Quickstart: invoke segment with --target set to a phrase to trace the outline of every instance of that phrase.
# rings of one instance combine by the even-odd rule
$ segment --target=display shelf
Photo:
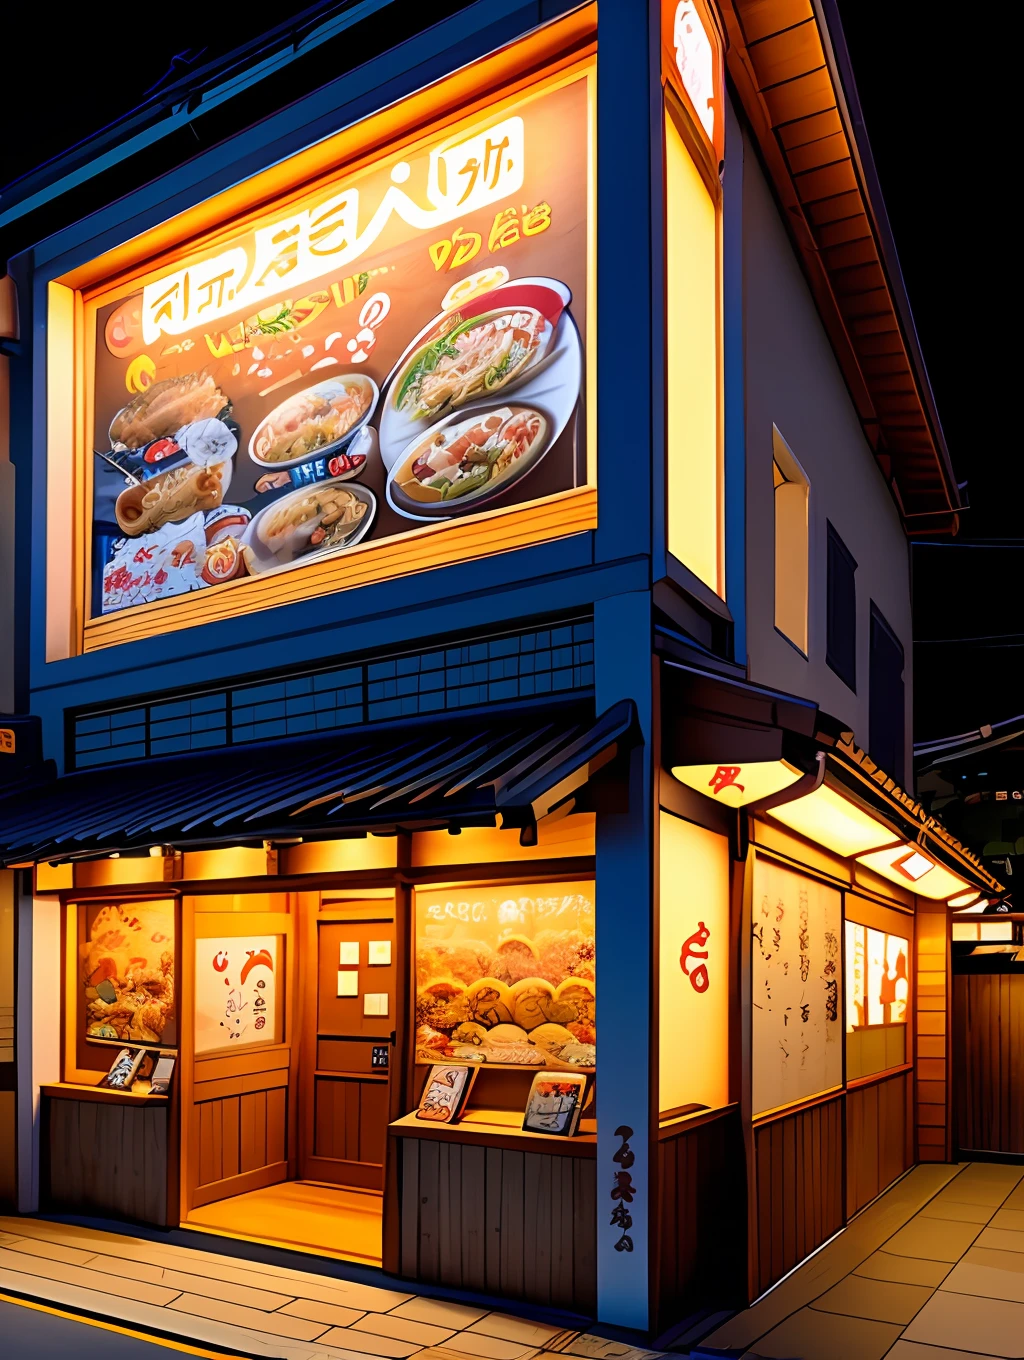
[[[586,1158],[596,1158],[596,1118],[581,1118],[579,1132],[572,1138],[534,1133],[522,1129],[523,1111],[469,1108],[459,1124],[439,1124],[417,1118],[415,1113],[406,1114],[389,1125],[389,1132],[396,1137],[429,1139],[472,1146],[501,1148],[509,1150]]]
[[[135,1094],[129,1091],[119,1091],[104,1087],[70,1083],[41,1085],[40,1090],[42,1095],[53,1099],[87,1101],[110,1104],[139,1105],[167,1105],[169,1098],[166,1094]]]

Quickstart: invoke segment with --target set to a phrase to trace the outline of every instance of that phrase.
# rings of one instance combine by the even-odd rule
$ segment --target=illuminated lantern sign
[[[753,762],[741,765],[733,764],[672,766],[672,774],[679,781],[717,802],[736,808],[755,802],[779,792],[793,784],[802,777],[802,772],[784,760],[765,762]]]
[[[716,165],[724,158],[723,60],[721,36],[711,10],[700,0],[662,0],[662,57],[663,79],[679,93],[691,113]]]

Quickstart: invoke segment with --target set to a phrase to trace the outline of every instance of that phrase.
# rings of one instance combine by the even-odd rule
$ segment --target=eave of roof
[[[867,135],[835,0],[720,0],[728,39],[727,68],[781,203],[817,305],[867,437],[909,532],[918,535],[956,533],[963,503],[949,456],[920,348]]]

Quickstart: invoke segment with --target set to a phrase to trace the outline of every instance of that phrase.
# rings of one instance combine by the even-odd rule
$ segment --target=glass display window
[[[449,1058],[513,1068],[594,1071],[596,1064],[596,976],[593,881],[566,881],[498,886],[489,884],[417,889],[415,900],[416,940],[416,1062],[426,1064]]]
[[[847,970],[847,1032],[870,1026],[906,1023],[909,994],[909,940],[847,920],[846,927]]]
[[[79,1040],[172,1047],[177,1043],[175,902],[169,900],[121,903],[87,903],[78,907],[78,1034]]]

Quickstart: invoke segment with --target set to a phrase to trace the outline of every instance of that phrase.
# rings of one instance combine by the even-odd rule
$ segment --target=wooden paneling
[[[317,1076],[315,1084],[314,1156],[382,1166],[384,1161],[388,1118],[388,1083],[386,1078],[361,1080]]]
[[[194,1146],[198,1153],[194,1173],[194,1205],[255,1188],[256,1183],[267,1184],[286,1176],[288,1091],[285,1085],[207,1099],[199,1098],[203,1087],[197,1083],[197,1098],[193,1110]],[[268,1169],[275,1169],[275,1174],[267,1180]],[[208,1084],[219,1087],[222,1082]]]
[[[844,1225],[842,1096],[765,1122],[754,1128],[757,1241],[757,1293],[763,1292]]]
[[[42,1200],[46,1211],[100,1216],[168,1227],[167,1208],[168,1105],[148,1106],[43,1097],[44,1153]]]
[[[917,1159],[921,1161],[946,1161],[952,1156],[946,1095],[949,1054],[947,1044],[948,978],[948,914],[944,903],[932,903],[921,898],[918,905],[915,942],[916,967],[913,998],[915,1021],[914,1053],[916,1082],[914,1121]]]
[[[1024,1154],[1024,974],[981,973],[957,976],[954,980],[954,1106],[957,1145],[960,1150]]]
[[[735,1174],[745,1159],[739,1109],[734,1106],[708,1122],[683,1123],[676,1129],[663,1130],[658,1147],[659,1205],[659,1254],[658,1329],[663,1329],[700,1307],[742,1307],[745,1284],[746,1195],[744,1178]]]
[[[596,1165],[589,1159],[479,1147],[427,1139],[398,1138],[400,1220],[399,1271],[405,1278],[592,1314],[596,1305]]]
[[[909,1108],[912,1073],[904,1072],[849,1089],[846,1099],[846,1210],[848,1218],[874,1198],[909,1167],[912,1160],[909,1120]]]

